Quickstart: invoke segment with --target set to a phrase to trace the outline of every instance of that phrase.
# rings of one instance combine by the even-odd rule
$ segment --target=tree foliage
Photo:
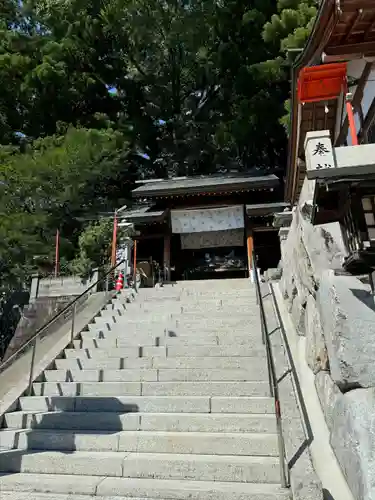
[[[293,52],[293,49],[302,49],[306,43],[311,32],[316,17],[319,0],[278,0],[277,7],[278,12],[272,15],[270,20],[264,25],[263,34],[263,38],[265,42],[279,49],[280,55],[273,63],[279,67],[287,67],[291,65],[296,56]],[[285,113],[279,120],[289,134],[290,122],[290,101],[289,99],[284,102]]]
[[[88,277],[93,270],[97,268],[108,268],[112,249],[111,245],[113,232],[113,220],[103,219],[101,221],[90,223],[81,233],[78,240],[78,252],[77,256],[71,263],[70,267],[73,272],[83,277]],[[117,232],[117,244],[120,244],[123,239],[131,236],[131,229],[126,229],[122,227],[118,227]]]
[[[69,260],[73,257],[78,236],[86,218],[105,209],[112,210],[118,202],[123,203],[128,200],[131,184],[132,174],[126,168],[127,143],[123,135],[110,129],[99,130],[69,128],[63,136],[56,135],[36,140],[24,154],[3,154],[3,160],[0,166],[0,279],[13,287],[25,282],[33,269],[43,261],[47,264],[54,261],[54,240],[57,228],[61,234],[61,251],[62,257]]]
[[[2,0],[0,7],[0,146],[0,280],[10,286],[24,281],[39,260],[52,262],[55,230],[60,229],[62,257],[71,261],[79,247],[79,235],[93,214],[110,211],[127,202],[135,179],[186,174],[202,174],[233,169],[274,171],[285,166],[286,136],[280,121],[284,113],[283,103],[289,94],[285,50],[304,43],[316,9],[314,0],[280,0],[276,7],[274,0],[23,0]]]

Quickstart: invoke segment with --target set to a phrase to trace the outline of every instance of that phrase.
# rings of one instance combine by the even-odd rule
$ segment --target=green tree
[[[279,13],[272,15],[270,20],[264,25],[263,34],[264,41],[270,45],[279,49],[279,56],[273,61],[273,65],[281,70],[284,68],[288,70],[295,57],[294,53],[288,54],[288,50],[298,49],[302,49],[305,45],[311,32],[316,17],[319,0],[278,0],[277,8]],[[280,122],[289,133],[290,123],[290,101],[289,99],[284,102],[284,110],[287,112],[280,118]]]
[[[275,11],[274,3],[269,0],[227,0],[220,2],[208,2],[200,0],[159,2],[155,0],[59,0],[55,2],[41,0],[32,7],[24,6],[35,27],[26,34],[34,40],[27,65],[21,67],[22,96],[27,104],[20,118],[19,130],[31,138],[56,134],[59,122],[97,128],[109,126],[126,134],[130,142],[132,161],[144,175],[164,176],[173,174],[214,172],[235,164],[246,170],[254,165],[270,167],[283,162],[285,151],[285,135],[277,120],[281,114],[279,102],[286,95],[285,76],[281,80],[261,63],[276,57],[279,49],[262,42],[263,25]],[[147,155],[145,160],[138,153]]]
[[[78,252],[77,256],[72,262],[70,267],[74,273],[84,277],[88,277],[94,269],[99,268],[109,269],[112,246],[111,248],[113,229],[113,220],[109,219],[102,219],[102,220],[92,223],[85,227],[79,237],[78,244]],[[132,230],[118,227],[117,234],[117,244],[126,238],[132,235]]]
[[[94,130],[69,128],[65,135],[57,135],[35,141],[26,153],[13,154],[3,148],[2,160],[0,167],[0,279],[11,287],[18,282],[26,283],[30,274],[41,262],[52,263],[54,256],[55,233],[58,228],[61,234],[61,257],[68,260],[73,258],[76,244],[83,222],[86,218],[102,211],[113,210],[119,201],[124,204],[127,200],[132,186],[132,175],[126,168],[127,142],[121,133],[110,130]]]

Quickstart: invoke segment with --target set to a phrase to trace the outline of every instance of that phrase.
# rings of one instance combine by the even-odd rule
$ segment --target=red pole
[[[352,145],[358,145],[358,139],[356,131],[355,121],[352,104],[351,102],[352,100],[352,94],[348,93],[348,84],[346,80],[344,83],[345,101],[347,113],[349,127],[351,138]]]
[[[59,269],[59,231],[57,228],[56,232],[55,245],[55,277],[59,276],[58,275]]]
[[[358,145],[358,139],[356,131],[354,115],[352,105],[350,100],[346,98],[346,107],[348,119],[349,127],[351,138],[352,145]]]
[[[115,211],[114,218],[113,230],[112,245],[111,265],[113,268],[116,264],[116,255],[117,235],[117,211]]]

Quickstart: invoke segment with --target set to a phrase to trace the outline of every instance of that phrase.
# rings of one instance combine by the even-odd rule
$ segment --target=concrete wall
[[[51,297],[74,296],[78,296],[84,292],[98,280],[98,272],[96,269],[89,280],[83,280],[78,276],[63,276],[55,278],[42,278],[38,276],[34,276],[32,279],[30,298],[30,302],[32,302],[38,297]]]
[[[72,296],[66,296],[64,297],[43,297],[35,299],[35,301],[24,308],[21,318],[18,324],[14,335],[9,344],[2,361],[6,360],[25,344],[36,332],[40,328],[50,320],[76,297]]]
[[[29,304],[23,310],[15,332],[6,350],[2,361],[6,360],[27,343],[37,331],[76,298],[82,294],[91,286],[98,281],[98,271],[95,271],[89,280],[83,281],[78,277],[72,276],[53,278],[42,278],[38,276],[33,276],[32,281]],[[54,331],[71,319],[72,311],[70,310],[55,322],[49,326],[43,335],[47,335]],[[78,305],[77,309],[81,308],[83,303],[87,301],[88,296],[84,295]],[[98,291],[95,286],[90,293]]]
[[[355,498],[359,500],[375,500],[375,304],[368,285],[353,276],[336,275],[335,270],[340,269],[346,250],[339,223],[316,226],[312,226],[309,219],[312,208],[312,195],[315,181],[305,180],[298,205],[294,209],[293,220],[286,238],[281,244],[283,273],[280,283],[282,294],[298,334],[306,337],[306,361],[315,375],[315,385],[330,433],[331,445]]]

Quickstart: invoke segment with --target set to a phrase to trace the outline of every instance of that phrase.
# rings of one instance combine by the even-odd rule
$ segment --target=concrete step
[[[10,429],[41,429],[74,430],[92,430],[105,431],[138,430],[140,427],[140,413],[100,412],[69,412],[60,411],[42,412],[26,412],[18,411],[5,414],[5,425]]]
[[[83,370],[130,369],[134,370],[159,369],[210,369],[250,369],[256,371],[262,371],[266,365],[266,358],[265,353],[260,353],[258,357],[251,356],[235,357],[184,357],[164,358],[160,357],[150,358],[130,358],[84,359],[72,358],[55,360],[56,369],[69,370]]]
[[[147,338],[130,338],[108,337],[101,339],[78,340],[74,341],[74,347],[77,349],[84,349],[116,347],[126,348],[129,347],[150,347],[170,345],[219,345],[219,339],[216,337],[207,338],[205,337],[201,338],[197,336],[189,338],[175,337],[155,337],[155,336]],[[249,344],[249,336],[240,345]],[[220,344],[226,345],[225,338]]]
[[[49,475],[39,474],[18,473],[0,476],[1,500],[74,500],[87,500],[91,498],[98,500],[124,500],[125,498],[135,500],[205,500],[290,500],[290,490],[283,489],[275,484],[249,483],[233,483],[213,481],[189,481],[123,478],[115,477],[53,474]]]
[[[204,369],[200,368],[188,369],[158,369],[158,381],[162,382],[165,381],[207,381],[205,382],[214,381],[262,381],[267,380],[267,367],[265,363],[263,367],[256,366],[260,369],[253,370],[250,365],[247,369],[216,369],[212,368]]]
[[[255,307],[251,310],[247,311],[236,308],[232,310],[219,312],[206,311],[198,312],[194,311],[181,313],[172,311],[161,312],[157,311],[146,313],[133,312],[131,315],[128,311],[127,314],[122,316],[110,315],[104,317],[96,316],[93,323],[99,327],[111,330],[115,325],[126,327],[134,323],[142,325],[162,323],[167,324],[177,320],[181,323],[183,322],[198,325],[203,325],[207,322],[211,322],[218,325],[229,325],[234,326],[243,324],[244,322],[259,321],[259,312]]]
[[[71,382],[42,382],[33,384],[33,393],[37,396],[64,396],[68,397],[81,396],[101,396],[114,397],[118,394],[134,396],[141,395],[141,382],[85,382],[81,383]]]
[[[163,358],[122,358],[106,357],[108,358],[82,359],[77,358],[59,359],[55,359],[55,365],[57,369],[78,369],[82,370],[91,369],[146,369],[153,367],[153,362],[157,359],[165,359]]]
[[[116,347],[103,349],[99,348],[87,349],[65,349],[64,352],[67,359],[77,358],[82,359],[130,358],[166,357],[166,353],[170,358],[177,357],[247,357],[264,355],[265,347],[261,344],[256,346],[242,345],[212,345],[168,346],[153,346],[118,348]]]
[[[80,333],[86,338],[108,338],[112,336],[123,338],[129,338],[136,336],[140,338],[145,337],[164,337],[166,333],[170,335],[185,336],[205,336],[216,335],[225,336],[232,335],[247,336],[256,335],[260,330],[256,323],[255,325],[244,322],[240,325],[228,325],[222,324],[219,326],[209,322],[204,325],[196,326],[193,328],[188,328],[182,323],[176,325],[176,321],[174,322],[155,324],[151,322],[148,324],[132,323],[125,326],[112,324],[111,330],[94,324],[89,325],[89,329]]]
[[[123,358],[136,358],[161,356],[166,357],[166,350],[165,346],[149,346],[141,347],[133,346],[135,347],[121,348],[116,348],[118,347],[102,349],[98,348],[88,349],[65,349],[64,351],[66,358],[99,359],[116,357]]]
[[[269,393],[269,387],[268,382],[264,381],[238,382],[227,381],[223,382],[207,381],[200,382],[88,382],[49,382],[33,383],[34,396],[100,396],[115,397],[119,394],[125,395],[162,396],[231,396],[235,397],[246,396],[267,396]]]
[[[256,368],[262,369],[253,369],[251,365],[244,369],[218,369],[210,368],[206,369],[202,368],[184,369],[180,368],[174,369],[153,369],[137,370],[133,369],[114,370],[110,369],[102,370],[81,370],[77,369],[61,370],[45,370],[44,375],[46,382],[140,382],[191,381],[247,381],[266,380],[267,374],[267,367],[265,361],[263,366],[258,364]]]
[[[157,369],[134,370],[130,369],[118,370],[109,369],[103,370],[77,370],[47,370],[43,373],[47,382],[129,382],[152,381],[158,381],[158,373]]]
[[[213,396],[269,396],[269,387],[268,382],[264,381],[248,382],[232,382],[228,381],[222,382],[204,381],[206,382],[146,382],[142,383],[142,395],[191,395],[202,396],[206,395]]]
[[[82,334],[82,339],[73,341],[76,349],[82,348],[87,349],[96,348],[119,347],[149,346],[182,345],[231,345],[235,344],[240,345],[259,345],[261,341],[261,337],[259,332],[240,335],[227,334],[227,335],[211,333],[207,334],[202,334],[199,332],[194,332],[190,335],[186,334],[182,334],[170,331],[169,334],[165,334],[158,336],[154,334],[146,335],[137,335],[132,337],[128,334],[122,334],[115,332],[107,332],[102,335],[93,335],[93,332],[89,332],[90,335]]]
[[[0,452],[0,470],[4,472],[12,472],[101,476],[158,479],[170,479],[204,481],[258,482],[271,483],[279,483],[279,461],[277,457],[254,456],[208,455],[198,455],[115,452],[74,451],[69,453],[54,451],[40,451],[13,450]]]
[[[132,430],[151,431],[200,432],[232,432],[252,433],[257,432],[272,433],[276,432],[276,422],[273,414],[229,414],[211,413],[207,414],[187,413],[130,413],[108,412],[81,412],[26,412],[18,411],[5,414],[5,426],[10,429],[47,429],[70,430],[91,430],[128,431]],[[273,411],[272,404],[269,411]]]
[[[142,304],[139,308],[135,306],[127,309],[126,312],[121,312],[117,315],[121,317],[139,317],[157,314],[164,315],[172,314],[175,315],[189,315],[194,314],[202,317],[206,313],[215,316],[222,316],[228,314],[235,313],[244,316],[248,315],[249,317],[253,316],[258,312],[257,307],[255,302],[246,303],[246,304],[237,304],[234,300],[225,302],[222,305],[218,304],[213,304],[213,305],[206,301],[197,302],[196,304],[182,302],[178,305],[164,304],[161,306],[151,306],[146,303]],[[110,310],[108,311],[103,311],[101,315],[109,315],[114,312]]]
[[[28,412],[66,411],[73,412],[120,412],[165,413],[200,413],[263,414],[274,414],[273,398],[262,396],[255,397],[197,396],[132,396],[100,397],[32,396],[20,398],[20,410]]]
[[[154,358],[153,363],[153,368],[164,369],[228,369],[239,369],[244,370],[249,369],[259,372],[263,370],[266,365],[266,357],[265,353],[259,353],[259,356],[227,357],[223,356],[203,357],[192,357]]]
[[[104,307],[101,312],[106,311],[112,310],[116,311],[117,310],[122,310],[122,311],[126,310],[129,306],[130,305],[125,302],[120,300],[115,300],[117,299],[113,300]]]
[[[103,451],[149,453],[169,453],[207,455],[267,456],[278,456],[277,434],[255,433],[228,433],[144,431],[126,431],[70,430],[27,429],[25,430],[1,430],[0,435],[0,449],[5,450],[15,449],[49,451],[90,451],[99,452]]]
[[[239,357],[264,356],[265,348],[261,343],[257,346],[241,345],[230,345],[208,346],[168,346],[168,357],[222,357]]]

